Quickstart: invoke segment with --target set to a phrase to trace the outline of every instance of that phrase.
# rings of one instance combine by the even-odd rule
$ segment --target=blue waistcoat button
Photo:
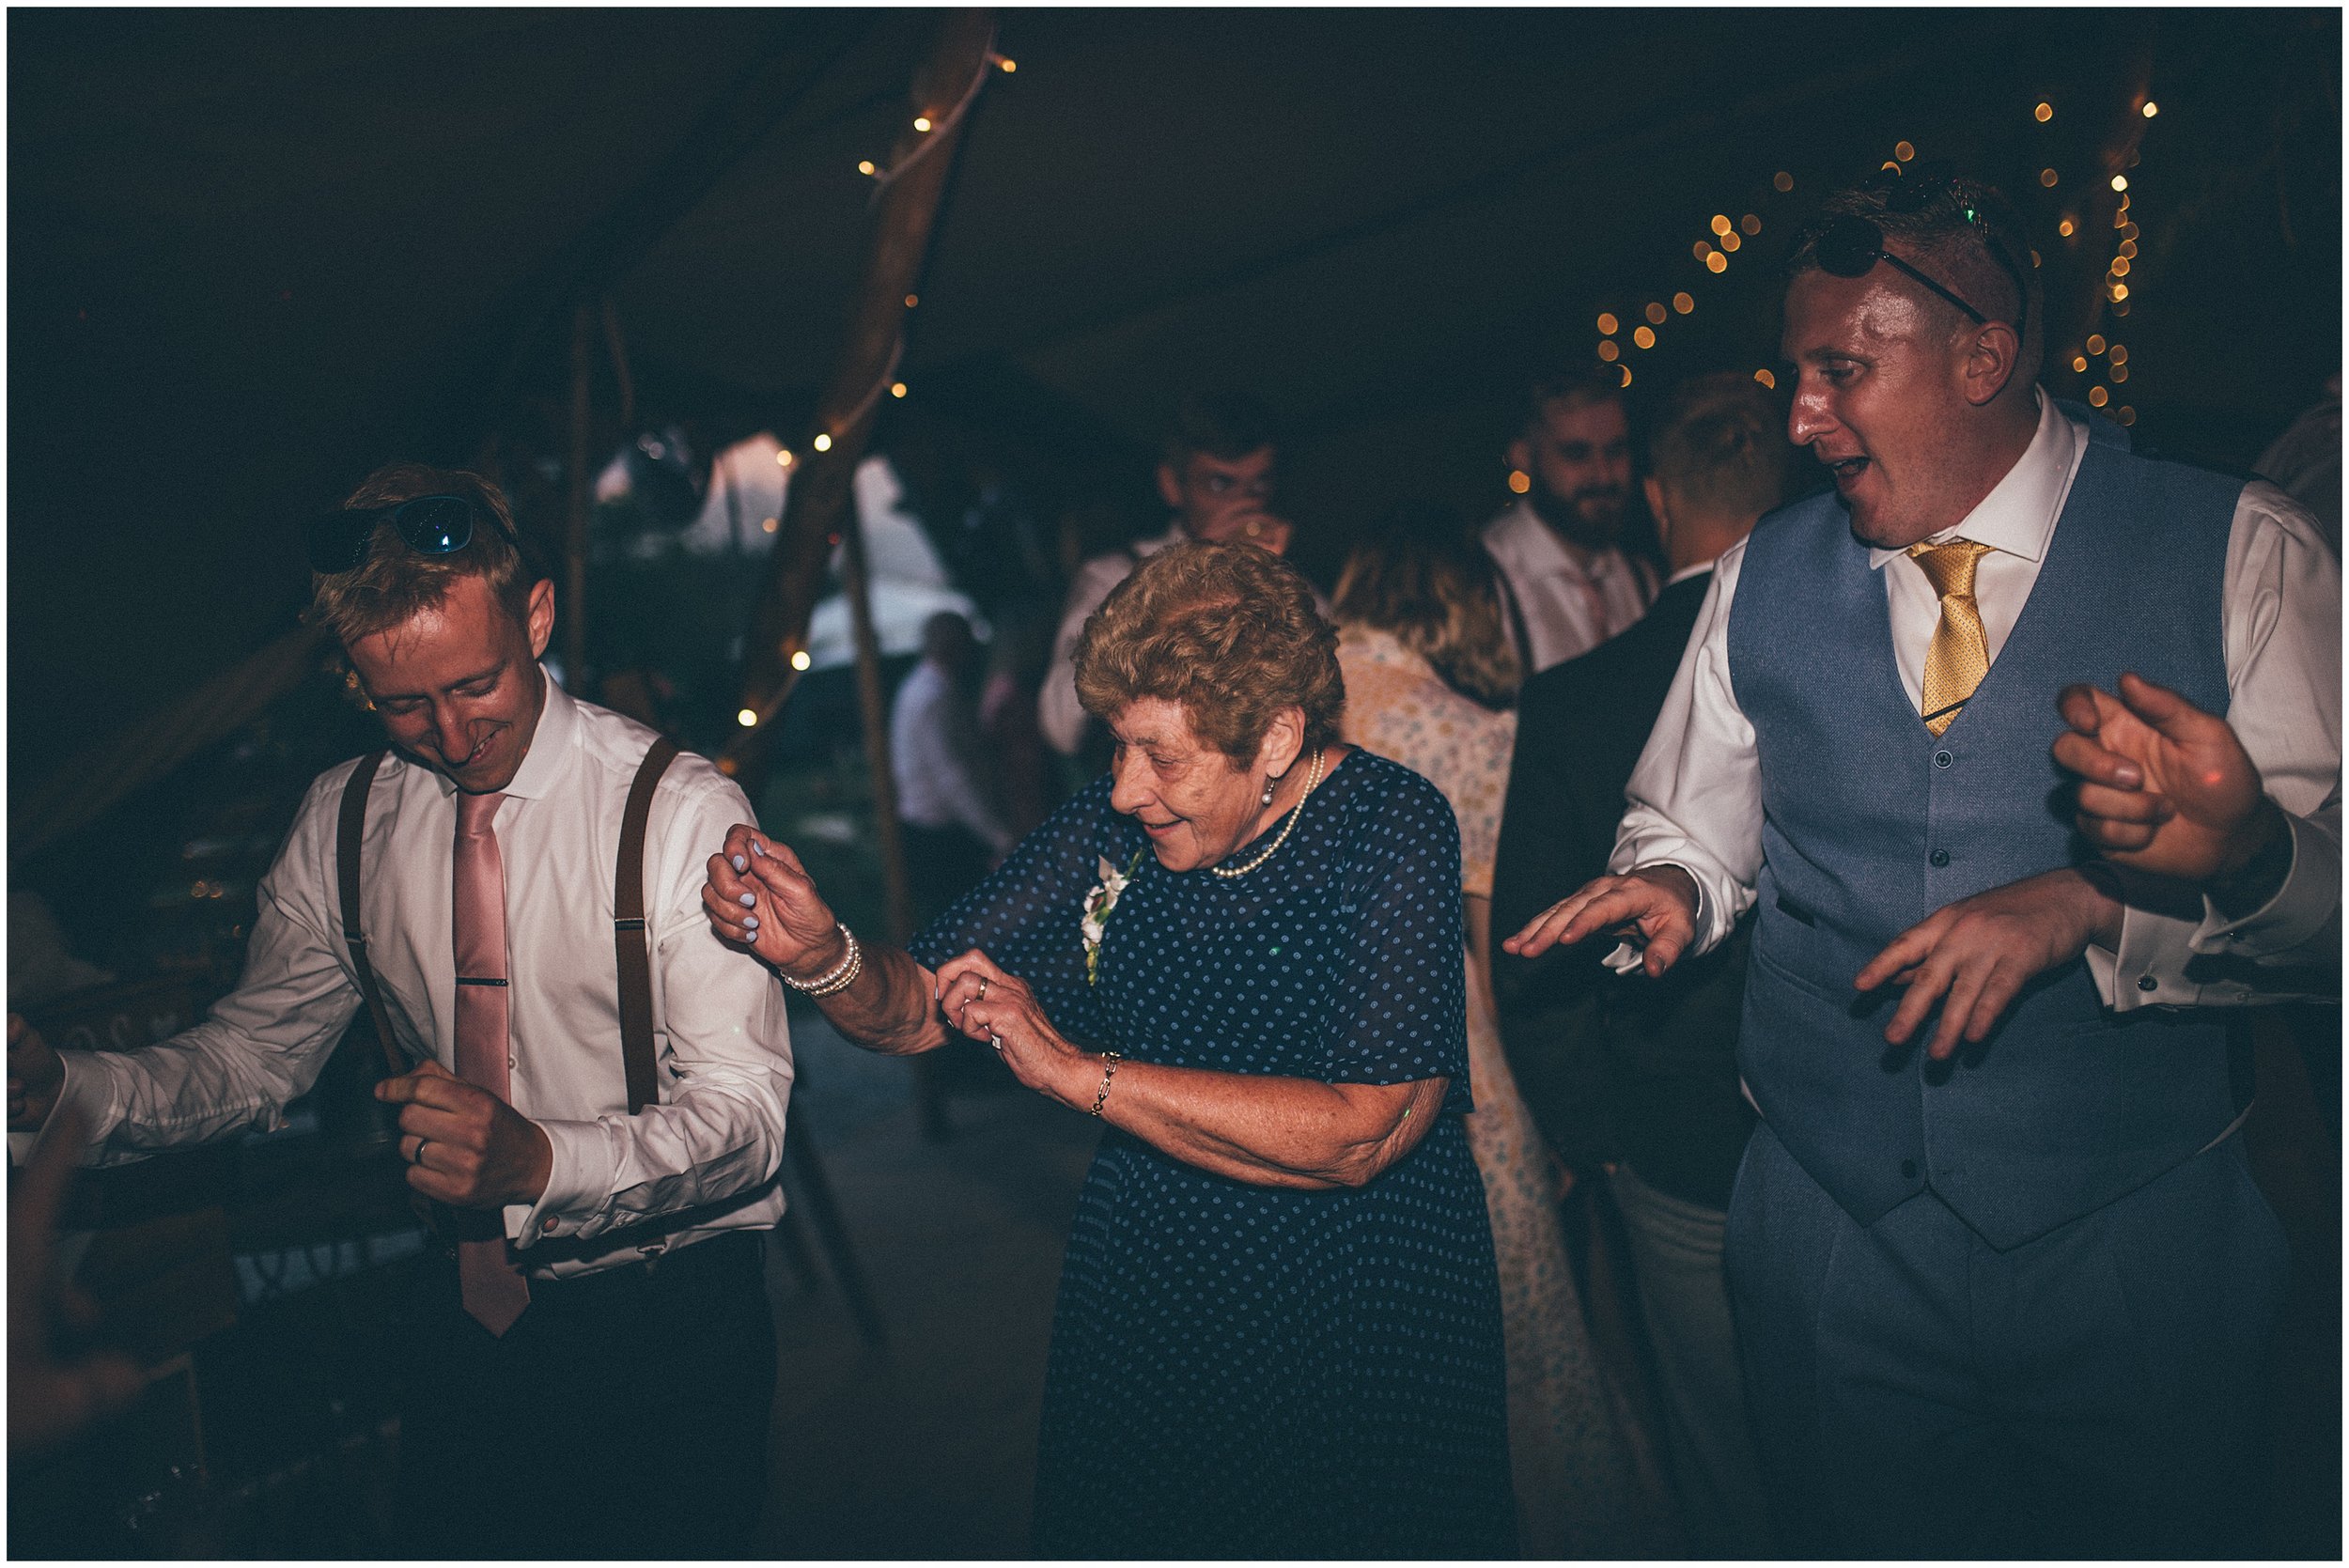
[[[1929,856],[1930,864],[1937,868],[1948,866],[1951,858],[1949,852],[1945,849],[1935,849]]]

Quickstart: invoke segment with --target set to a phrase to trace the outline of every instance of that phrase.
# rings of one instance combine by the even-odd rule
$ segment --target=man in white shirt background
[[[1527,491],[1484,529],[1483,542],[1501,573],[1522,662],[1529,676],[1590,650],[1637,622],[1657,592],[1659,578],[1654,564],[1626,551],[1623,539],[1632,497],[1632,433],[1619,369],[1596,363],[1586,370],[1538,381],[1529,389],[1523,427],[1509,443],[1506,456],[1512,470],[1526,476]]]
[[[1635,776],[1608,875],[1562,901],[1506,944],[1522,955],[1610,930],[1630,939],[1613,962],[1655,974],[1719,941],[1748,907],[1758,912],[1738,1062],[1761,1114],[1734,1196],[1727,1255],[1753,1406],[1790,1551],[1877,1556],[2238,1555],[2256,1492],[2262,1355],[2286,1267],[2280,1234],[2242,1157],[2238,1036],[2222,1009],[2308,994],[2304,960],[2339,912],[2339,567],[2308,512],[2272,487],[2132,457],[2119,429],[2065,411],[2035,386],[2043,314],[2020,230],[1975,182],[1915,174],[1832,198],[1796,252],[1783,343],[1797,380],[1789,433],[1830,469],[1837,491],[1779,511],[1718,563],[1709,599]],[[2059,693],[2077,683],[2114,691],[2130,670],[2229,720],[2263,801],[2199,884],[2097,862],[2053,794]]]
[[[614,873],[630,787],[658,737],[631,720],[568,696],[539,665],[554,626],[553,585],[525,565],[502,495],[477,477],[402,464],[380,471],[311,532],[315,616],[333,629],[393,745],[363,800],[359,894],[364,948],[397,1048],[413,1066],[378,1085],[377,1097],[397,1106],[409,1187],[439,1206],[454,1258],[428,1272],[404,1353],[400,1495],[406,1549],[428,1557],[702,1557],[747,1551],[762,1495],[774,1370],[762,1240],[784,1208],[777,1179],[793,1065],[781,994],[764,970],[713,937],[698,902],[707,856],[750,808],[739,789],[701,757],[677,755],[652,794],[642,856],[653,1052],[651,1082],[637,1113],[623,1052]],[[319,777],[267,877],[241,984],[195,1028],[135,1053],[58,1052],[10,1017],[9,1126],[39,1129],[63,1103],[90,1129],[99,1164],[267,1127],[312,1083],[365,998],[340,896],[339,820],[356,763]]]
[[[1184,539],[1249,543],[1285,555],[1294,525],[1270,510],[1276,481],[1276,442],[1271,416],[1256,400],[1235,393],[1192,394],[1182,405],[1156,473],[1158,490],[1174,516],[1166,532],[1083,561],[1070,585],[1039,698],[1039,722],[1050,744],[1064,755],[1077,756],[1087,739],[1089,720],[1077,701],[1072,659],[1085,621],[1143,560]]]

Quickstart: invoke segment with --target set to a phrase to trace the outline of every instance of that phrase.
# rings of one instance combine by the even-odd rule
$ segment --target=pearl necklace
[[[1303,793],[1290,813],[1280,832],[1268,846],[1245,864],[1237,867],[1216,866],[1209,868],[1216,877],[1227,879],[1236,878],[1247,875],[1264,864],[1284,843],[1299,818],[1307,800],[1323,776],[1324,750],[1317,749],[1309,771]]]

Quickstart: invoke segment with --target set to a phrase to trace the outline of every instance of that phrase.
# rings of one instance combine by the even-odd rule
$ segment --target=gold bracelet
[[[1104,1105],[1111,1092],[1112,1082],[1118,1066],[1123,1059],[1120,1053],[1113,1051],[1106,1051],[1102,1054],[1105,1064],[1104,1077],[1090,1111],[1091,1115],[1097,1118],[1101,1117]]]

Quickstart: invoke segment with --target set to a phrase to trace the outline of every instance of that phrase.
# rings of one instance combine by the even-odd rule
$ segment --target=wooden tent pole
[[[868,240],[860,290],[840,356],[818,404],[815,431],[827,441],[829,450],[798,449],[786,511],[746,640],[742,702],[763,727],[788,693],[793,675],[789,658],[804,649],[809,618],[840,521],[848,514],[853,474],[869,440],[877,401],[885,395],[902,343],[907,299],[917,283],[963,123],[962,116],[943,117],[963,101],[988,64],[993,27],[991,11],[972,8],[946,13],[932,50],[915,74],[911,111],[889,158],[894,176],[880,194]],[[736,737],[736,760],[745,760],[756,729]],[[915,116],[928,117],[934,129],[926,134],[910,129]]]
[[[564,629],[564,672],[567,688],[576,696],[589,696],[586,681],[586,562],[590,493],[591,408],[590,388],[593,314],[587,297],[582,294],[574,308],[571,351],[570,442],[569,450],[565,594],[559,615]]]

